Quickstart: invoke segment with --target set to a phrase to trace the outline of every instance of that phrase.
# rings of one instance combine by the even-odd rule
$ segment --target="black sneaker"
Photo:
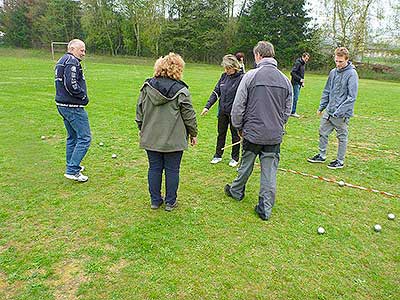
[[[307,158],[307,161],[313,163],[321,163],[325,162],[326,159],[324,158],[319,154],[316,155],[311,158]]]
[[[156,209],[160,208],[163,203],[164,202],[161,202],[157,204],[151,204],[151,209],[155,210]]]
[[[344,167],[344,164],[339,162],[338,160],[333,160],[335,161],[330,162],[327,167],[331,169],[339,169]]]
[[[170,212],[175,209],[178,205],[178,203],[176,200],[174,204],[172,204],[166,203],[165,210],[165,211]]]
[[[258,216],[264,221],[266,221],[269,219],[267,218],[266,218],[264,214],[261,213],[258,207],[258,205],[255,206],[255,211]]]
[[[232,198],[237,201],[241,201],[243,199],[244,195],[239,199],[235,198],[232,194],[230,190],[231,188],[232,187],[228,184],[226,184],[224,190],[225,194],[229,197]]]

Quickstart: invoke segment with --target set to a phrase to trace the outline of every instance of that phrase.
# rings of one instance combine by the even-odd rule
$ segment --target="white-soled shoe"
[[[229,163],[229,166],[234,167],[236,167],[239,163],[239,162],[233,159],[231,159]]]
[[[212,164],[216,164],[222,161],[222,158],[218,157],[214,157],[211,161],[210,163]]]
[[[80,182],[86,182],[88,180],[88,176],[83,175],[80,171],[79,173],[73,175],[69,174],[64,174],[64,176],[68,179]]]

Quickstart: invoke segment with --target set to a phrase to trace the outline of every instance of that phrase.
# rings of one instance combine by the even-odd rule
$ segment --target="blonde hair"
[[[349,59],[349,50],[347,48],[343,47],[339,47],[335,49],[335,55],[338,56],[346,58],[344,59]]]
[[[181,80],[183,71],[185,64],[185,63],[181,56],[172,52],[169,53],[169,54],[163,57],[161,57],[155,62],[154,69],[154,77],[166,77],[177,80]]]
[[[238,61],[236,57],[234,55],[230,54],[226,55],[225,55],[222,60],[221,66],[225,68],[230,69],[240,70],[240,66]]]

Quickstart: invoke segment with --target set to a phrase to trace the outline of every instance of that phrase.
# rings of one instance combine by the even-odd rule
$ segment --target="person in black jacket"
[[[310,57],[310,53],[304,52],[306,53],[303,53],[302,57],[297,59],[291,71],[291,81],[293,88],[293,102],[292,106],[291,115],[293,117],[301,117],[296,112],[298,98],[299,96],[301,87],[304,87],[304,81],[305,65],[308,61]]]
[[[66,170],[64,175],[66,178],[80,182],[86,182],[89,178],[82,174],[84,167],[79,165],[86,154],[90,145],[91,137],[88,115],[84,108],[89,102],[85,80],[80,62],[85,55],[86,51],[84,42],[78,39],[74,39],[69,42],[68,47],[68,52],[64,56],[60,58],[55,67],[55,82],[56,94],[55,99],[58,111],[62,117],[68,134],[66,146]]]
[[[239,142],[240,138],[235,128],[233,127],[230,114],[232,109],[232,105],[235,98],[236,92],[243,75],[243,72],[240,67],[238,60],[234,55],[229,54],[224,56],[221,64],[224,68],[225,72],[221,76],[213,91],[210,96],[208,101],[205,107],[201,113],[202,116],[206,115],[214,103],[219,99],[218,114],[218,135],[215,155],[211,161],[212,164],[219,163],[222,159],[223,152],[222,147],[224,149],[228,125],[230,128],[232,139],[232,144]],[[232,147],[231,159],[228,166],[235,167],[238,165],[239,158],[240,144],[238,144]]]

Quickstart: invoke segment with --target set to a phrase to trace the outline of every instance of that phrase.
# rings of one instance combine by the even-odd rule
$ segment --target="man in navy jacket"
[[[293,88],[293,102],[292,106],[291,115],[293,117],[301,117],[296,112],[298,98],[299,96],[301,87],[304,87],[304,83],[305,65],[308,61],[310,57],[309,53],[305,52],[306,53],[303,53],[302,57],[297,59],[291,71],[291,81]]]
[[[82,174],[84,167],[80,165],[89,148],[91,140],[91,136],[88,115],[84,108],[88,103],[89,99],[87,95],[86,83],[80,62],[85,55],[86,50],[84,42],[78,39],[74,39],[69,42],[68,47],[68,52],[64,56],[60,58],[55,67],[55,82],[56,94],[55,99],[58,111],[63,118],[66,129],[68,133],[66,147],[66,170],[64,175],[66,178],[80,182],[86,182],[89,178]]]

